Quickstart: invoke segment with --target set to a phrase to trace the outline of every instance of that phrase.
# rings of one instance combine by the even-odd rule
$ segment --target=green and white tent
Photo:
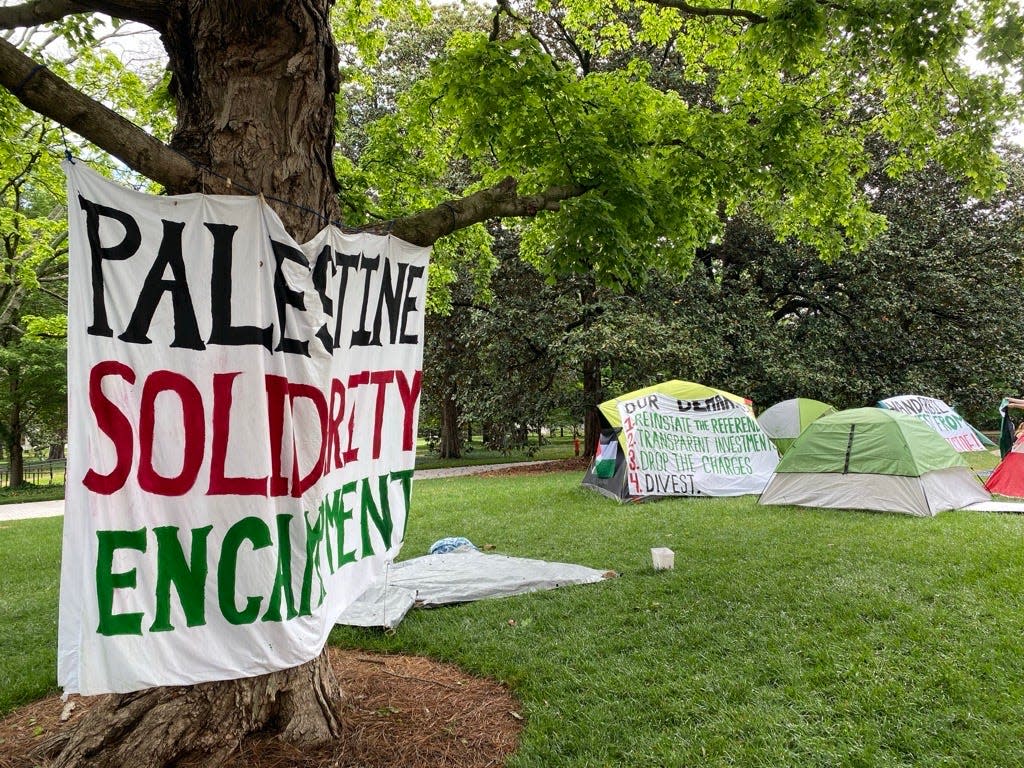
[[[857,408],[823,416],[809,425],[782,458],[759,500],[763,505],[792,505],[897,512],[920,516],[934,516],[938,511],[963,507],[991,499],[962,457],[935,431],[919,419],[899,412],[875,408]]]
[[[764,411],[756,420],[769,436],[781,454],[785,453],[807,426],[822,416],[836,412],[836,408],[831,405],[814,399],[804,398],[794,398],[779,402]]]

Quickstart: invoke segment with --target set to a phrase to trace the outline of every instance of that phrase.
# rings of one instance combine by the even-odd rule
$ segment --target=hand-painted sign
[[[888,398],[878,402],[880,407],[915,416],[923,421],[937,432],[956,450],[960,452],[982,451],[986,449],[978,432],[958,413],[942,400],[923,396],[906,395]]]
[[[377,578],[402,545],[410,501],[421,378],[423,314],[429,251],[389,237],[345,234],[331,226],[303,245],[292,241],[274,212],[257,197],[154,197],[121,188],[76,163],[67,163],[70,242],[69,373],[69,451],[60,608],[58,678],[65,691],[93,694],[250,676],[299,665],[320,653],[336,617]]]
[[[728,496],[762,492],[779,460],[775,447],[745,407],[720,395],[700,400],[680,400],[655,393],[618,404],[623,427],[623,440],[626,452],[627,484],[632,496]]]

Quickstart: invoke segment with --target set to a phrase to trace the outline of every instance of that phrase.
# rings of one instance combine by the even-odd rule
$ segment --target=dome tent
[[[1004,398],[1001,402],[999,408],[1001,415],[1000,443],[1001,461],[986,481],[985,488],[991,493],[1007,497],[1024,498],[1024,438],[1016,439],[1014,425],[1007,412],[1011,405],[1016,408],[1022,407],[1021,401],[1015,400],[1012,404],[1010,398]]]
[[[757,418],[758,422],[779,450],[780,454],[784,454],[806,427],[821,416],[836,412],[836,408],[829,404],[809,398],[792,398],[775,404],[764,411]]]
[[[933,516],[939,511],[964,507],[990,498],[964,460],[937,432],[915,417],[879,408],[859,408],[839,412],[820,418],[807,427],[786,453],[760,497],[759,503],[766,505],[792,505],[897,512],[920,516]]]
[[[985,487],[990,493],[1013,498],[1024,498],[1024,440],[1020,440],[1015,443],[986,480]]]

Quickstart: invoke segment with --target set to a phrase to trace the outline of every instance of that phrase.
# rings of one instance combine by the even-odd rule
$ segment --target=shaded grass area
[[[392,633],[339,627],[331,641],[346,647],[424,654],[509,683],[522,702],[527,729],[511,766],[1016,766],[1024,759],[1024,517],[948,511],[933,519],[788,507],[758,507],[752,499],[681,499],[622,506],[579,487],[579,473],[488,478],[452,478],[416,482],[404,558],[419,555],[441,536],[461,535],[509,554],[575,562],[620,572],[620,577],[600,584],[413,613]],[[46,519],[0,525],[0,713],[53,690],[60,519]],[[652,571],[649,548],[666,545],[675,551],[675,571]]]
[[[64,483],[48,485],[24,485],[17,488],[0,487],[0,505],[7,504],[57,500],[64,498],[65,492]]]
[[[463,455],[457,459],[440,459],[436,453],[428,450],[425,443],[420,441],[417,451],[415,467],[420,470],[487,464],[510,463],[533,461],[568,459],[574,456],[573,438],[553,436],[545,439],[544,445],[531,444],[530,450],[501,451],[485,448],[481,441],[475,441],[463,451]],[[582,440],[580,449],[582,454]]]
[[[502,480],[483,478],[422,482],[416,488],[406,553],[419,554],[441,535],[461,535],[511,554],[573,561],[621,572],[621,578],[598,585],[411,614],[393,636],[349,628],[335,631],[336,643],[432,655],[507,681],[524,701],[527,728],[512,766],[679,765],[1024,765],[1024,518],[955,512],[924,520],[892,515],[755,506],[752,498],[677,500],[622,507],[579,488],[575,474]],[[675,571],[655,573],[649,565],[652,545],[675,549]]]

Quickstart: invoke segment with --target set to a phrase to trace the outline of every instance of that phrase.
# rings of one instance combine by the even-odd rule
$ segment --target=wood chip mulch
[[[519,703],[505,687],[493,681],[468,675],[457,667],[414,656],[380,654],[330,648],[331,663],[345,697],[342,705],[343,737],[325,749],[301,751],[268,738],[250,738],[223,766],[227,768],[478,768],[503,765],[516,749],[523,722]],[[0,720],[0,768],[29,768],[38,764],[31,753],[41,741],[59,729],[71,726],[90,705],[89,698],[71,697],[75,705],[65,723],[59,719],[66,708],[57,695],[30,704]]]
[[[541,464],[517,465],[511,464],[499,469],[478,473],[480,477],[517,475],[569,471],[585,472],[591,460],[582,458],[548,461]]]

